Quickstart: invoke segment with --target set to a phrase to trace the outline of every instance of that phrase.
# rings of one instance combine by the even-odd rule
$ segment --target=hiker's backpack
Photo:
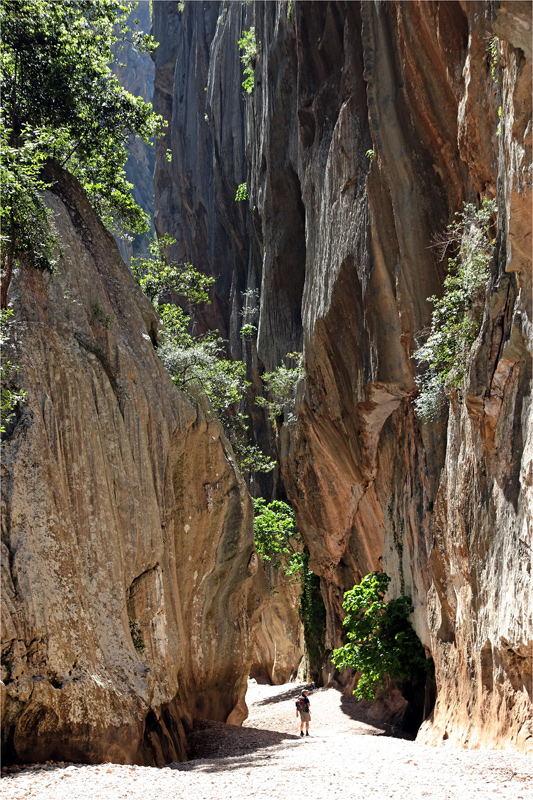
[[[296,708],[299,712],[308,710],[307,709],[307,705],[306,700],[304,697],[299,697],[296,701]]]

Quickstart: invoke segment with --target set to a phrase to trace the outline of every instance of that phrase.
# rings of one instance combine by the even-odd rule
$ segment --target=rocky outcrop
[[[284,488],[293,503],[314,569],[320,577],[328,615],[327,647],[341,642],[342,593],[369,570],[382,569],[392,576],[391,593],[412,595],[415,627],[436,668],[437,703],[421,734],[426,742],[447,739],[461,745],[531,748],[531,405],[531,8],[525,3],[258,2],[193,4],[157,4],[154,15],[155,38],[164,37],[156,65],[156,96],[171,122],[172,166],[156,163],[156,216],[178,234],[182,256],[218,278],[218,319],[223,319],[236,354],[242,289],[260,287],[261,301],[257,347],[259,368],[272,369],[290,351],[303,345],[305,374],[297,395],[297,421],[283,426],[277,438]],[[498,231],[482,329],[470,356],[464,399],[433,424],[423,424],[412,409],[416,388],[412,352],[433,308],[426,298],[441,291],[446,267],[431,244],[465,202],[498,198]],[[259,44],[252,95],[243,94],[237,38],[254,25]],[[237,185],[246,180],[249,193],[248,213],[231,199]],[[498,36],[498,66],[494,69],[488,49],[493,36]],[[172,37],[163,36],[168,9],[172,12]]]
[[[177,391],[154,353],[158,324],[153,308],[135,284],[112,239],[100,223],[73,178],[56,170],[47,202],[54,213],[64,252],[55,275],[23,269],[11,285],[10,302],[15,311],[7,353],[21,367],[15,378],[28,395],[2,447],[2,737],[5,762],[57,760],[157,764],[186,758],[185,734],[196,717],[240,723],[246,715],[244,697],[251,658],[252,634],[267,588],[253,547],[251,502],[221,429],[204,407]]]

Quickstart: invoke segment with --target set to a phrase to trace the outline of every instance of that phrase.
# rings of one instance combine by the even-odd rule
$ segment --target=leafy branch
[[[384,573],[373,572],[365,576],[359,584],[344,594],[343,608],[347,613],[343,623],[348,641],[344,646],[333,651],[331,659],[338,669],[349,667],[361,674],[354,693],[358,699],[373,700],[378,687],[385,688],[387,677],[401,684],[410,681],[416,673],[430,668],[431,661],[426,660],[424,649],[409,621],[409,615],[413,610],[410,597],[404,596],[386,602],[384,598],[391,579]]]
[[[171,260],[170,254],[175,241],[166,234],[150,243],[149,256],[132,259],[132,271],[144,294],[151,300],[159,314],[166,331],[157,351],[160,359],[177,387],[192,395],[197,391],[207,396],[213,410],[220,420],[226,435],[231,442],[242,472],[270,472],[276,463],[263,454],[260,448],[249,440],[249,420],[238,409],[247,387],[245,363],[227,358],[227,343],[215,330],[199,336],[193,334],[192,316],[199,303],[209,303],[209,291],[215,282],[198,271],[189,263],[179,264]]]

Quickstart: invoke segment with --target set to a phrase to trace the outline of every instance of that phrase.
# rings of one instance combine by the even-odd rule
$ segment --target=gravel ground
[[[247,697],[251,715],[242,728],[209,722],[198,723],[191,737],[191,761],[157,768],[105,764],[97,765],[68,764],[61,762],[27,766],[20,771],[2,770],[0,794],[3,800],[118,800],[123,797],[132,800],[222,800],[248,797],[287,800],[294,798],[371,798],[375,800],[471,800],[533,800],[533,764],[526,756],[500,751],[465,751],[448,747],[433,748],[395,737],[367,723],[353,701],[333,689],[311,690],[311,736],[301,739],[293,702],[302,685],[290,684],[280,687],[260,686],[251,681]]]

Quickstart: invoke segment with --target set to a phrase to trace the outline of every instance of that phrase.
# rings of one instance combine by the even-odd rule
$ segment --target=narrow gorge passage
[[[437,748],[394,737],[364,718],[353,700],[333,688],[310,689],[312,716],[309,738],[300,739],[294,701],[303,685],[294,683],[277,686],[259,685],[251,681],[246,695],[250,713],[243,727],[214,722],[197,722],[190,740],[192,760],[159,768],[108,764],[90,765],[59,762],[4,770],[1,784],[3,800],[117,800],[122,797],[131,800],[227,800],[251,797],[287,800],[298,797],[321,798],[372,798],[376,800],[492,800],[531,800],[533,796],[533,764],[525,755],[503,751],[461,750],[445,744]]]
[[[533,234],[532,3],[519,0],[204,0],[0,0],[0,60],[2,64],[0,242],[1,513],[0,714],[2,783],[8,798],[100,798],[353,797],[533,800],[533,669]],[[311,688],[311,735],[301,740],[294,702],[303,685]]]

